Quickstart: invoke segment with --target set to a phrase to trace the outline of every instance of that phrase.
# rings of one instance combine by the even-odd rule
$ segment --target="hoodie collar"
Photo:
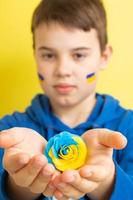
[[[36,122],[45,128],[50,128],[56,130],[60,132],[65,130],[74,133],[76,132],[84,129],[97,128],[102,126],[102,124],[106,123],[118,117],[121,113],[117,112],[117,114],[116,115],[116,110],[118,110],[118,106],[119,102],[112,97],[108,95],[104,95],[96,94],[96,100],[97,98],[96,104],[91,114],[86,121],[86,122],[80,124],[74,128],[71,128],[63,123],[59,118],[52,113],[50,102],[47,96],[42,94],[39,94],[33,99],[32,104],[27,110],[28,115]]]

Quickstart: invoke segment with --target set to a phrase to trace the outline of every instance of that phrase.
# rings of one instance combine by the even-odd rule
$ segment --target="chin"
[[[65,97],[63,98],[58,99],[60,98],[52,100],[57,103],[55,104],[57,104],[62,107],[70,107],[75,105],[76,103],[77,105],[77,101],[73,100],[75,99]]]

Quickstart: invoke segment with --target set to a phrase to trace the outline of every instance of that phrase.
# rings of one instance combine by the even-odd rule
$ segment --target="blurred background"
[[[40,1],[38,0],[25,0],[21,1],[15,0],[10,1],[8,0],[1,0],[0,3],[0,117],[1,117],[7,114],[11,114],[14,110],[23,111],[30,103],[35,94],[42,92],[40,88],[38,79],[36,75],[36,66],[34,60],[32,46],[32,36],[30,30],[31,20],[32,14],[35,8]],[[131,0],[124,1],[118,0],[104,0],[105,6],[107,11],[109,39],[110,43],[113,47],[113,55],[110,63],[107,70],[101,72],[101,74],[97,91],[101,93],[107,93],[112,95],[119,99],[122,105],[127,108],[133,108],[133,93],[132,89],[133,81],[133,28],[132,24],[133,16],[133,1]]]

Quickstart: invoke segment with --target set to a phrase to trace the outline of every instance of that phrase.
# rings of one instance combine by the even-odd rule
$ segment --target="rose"
[[[77,169],[83,165],[85,163],[87,155],[87,148],[83,140],[80,136],[75,135],[65,131],[64,131],[59,134],[56,135],[49,140],[45,149],[44,153],[48,160],[48,162],[53,164],[58,170],[63,171],[70,169]]]

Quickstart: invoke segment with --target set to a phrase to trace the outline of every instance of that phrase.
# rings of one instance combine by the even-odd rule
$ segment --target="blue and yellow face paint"
[[[42,76],[44,75],[41,75],[39,72],[38,75],[39,79],[41,82],[45,80],[46,79]]]
[[[96,74],[94,73],[90,73],[92,74],[88,74],[86,77],[86,78],[89,84],[90,83],[91,83],[95,81],[96,79]]]

